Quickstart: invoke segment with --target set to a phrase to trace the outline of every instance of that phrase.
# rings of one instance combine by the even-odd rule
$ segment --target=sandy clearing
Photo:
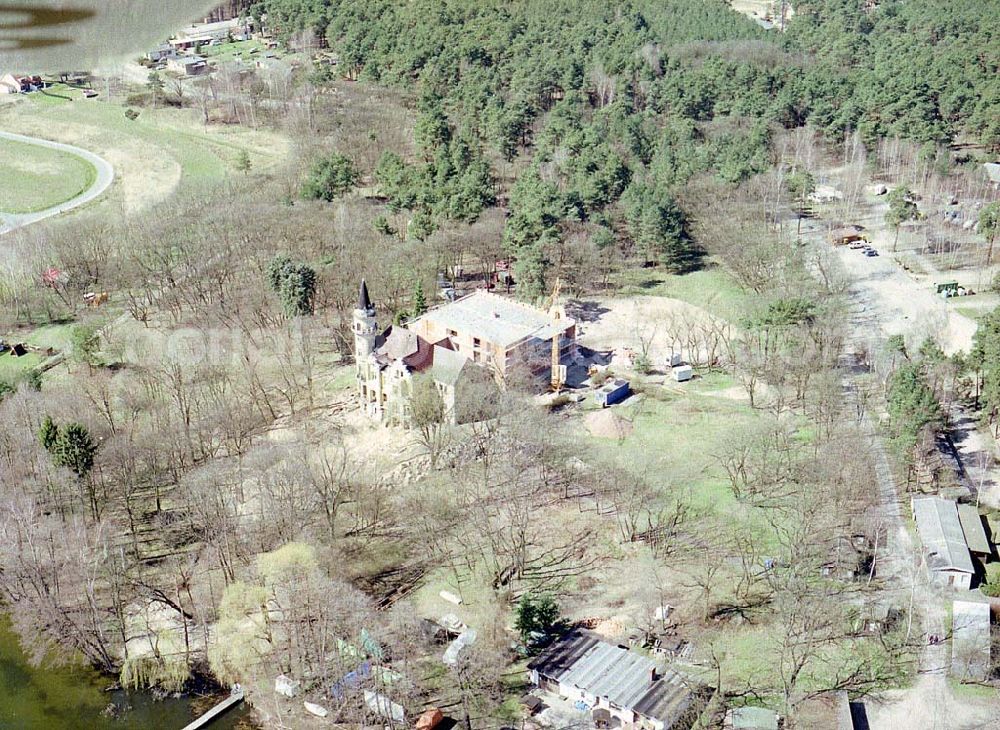
[[[769,18],[777,21],[784,4],[785,24],[794,16],[793,4],[789,2],[782,3],[781,0],[730,0],[730,5],[732,9],[755,20]]]
[[[102,124],[102,116],[73,117],[73,107],[54,110],[36,109],[23,103],[0,108],[3,113],[0,119],[4,130],[31,136],[44,127],[46,139],[87,149],[107,160],[115,167],[115,182],[105,196],[108,205],[116,214],[141,212],[169,197],[179,185],[185,172],[184,165],[192,162],[185,146],[187,138],[191,139],[192,149],[216,160],[223,175],[242,148],[250,154],[255,171],[266,170],[286,159],[292,148],[291,140],[279,133],[218,124],[202,125],[194,110],[143,109],[139,124],[134,133],[126,126],[120,134]],[[158,143],[154,130],[161,130],[164,138]]]
[[[166,153],[151,153],[149,145],[135,140],[123,140],[119,146],[107,149],[104,156],[118,169],[122,184],[119,191],[124,211],[129,214],[142,211],[169,196],[180,182],[182,171],[180,164]]]
[[[930,285],[924,285],[915,281],[893,261],[889,252],[891,245],[876,233],[873,243],[882,255],[868,258],[860,251],[838,246],[838,257],[852,282],[851,288],[853,301],[871,310],[871,314],[887,335],[902,334],[919,340],[928,335],[936,337],[947,354],[970,350],[977,323],[967,317],[949,309],[945,301],[935,295]]]
[[[647,342],[649,355],[654,363],[661,363],[670,352],[680,352],[685,359],[698,362],[700,353],[689,353],[685,351],[686,338],[683,334],[694,325],[710,323],[715,319],[705,310],[678,299],[653,296],[638,296],[623,298],[599,298],[573,303],[567,307],[568,313],[578,320],[577,342],[582,346],[599,351],[612,351],[618,356],[627,348],[640,353]]]

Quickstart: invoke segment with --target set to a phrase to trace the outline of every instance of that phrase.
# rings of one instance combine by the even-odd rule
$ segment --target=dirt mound
[[[610,438],[621,439],[631,434],[633,429],[632,423],[611,410],[602,409],[588,415],[585,420],[586,426],[591,435],[600,438]]]

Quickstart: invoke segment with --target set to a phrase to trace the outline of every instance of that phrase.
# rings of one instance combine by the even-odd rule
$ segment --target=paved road
[[[88,161],[96,168],[97,174],[94,182],[89,189],[69,200],[47,209],[33,213],[23,214],[0,214],[0,235],[10,231],[68,211],[90,202],[102,194],[110,185],[114,178],[114,170],[110,163],[89,151],[73,146],[42,139],[0,131],[0,138],[23,143],[32,144],[73,154]]]

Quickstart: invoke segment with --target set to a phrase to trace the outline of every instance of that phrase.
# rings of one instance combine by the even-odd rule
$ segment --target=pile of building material
[[[598,438],[604,438],[623,439],[633,432],[633,424],[612,410],[600,410],[590,414],[586,417],[585,422],[588,432]]]

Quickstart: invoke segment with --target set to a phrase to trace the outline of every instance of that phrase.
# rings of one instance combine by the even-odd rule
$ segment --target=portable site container
[[[607,407],[623,400],[629,395],[630,390],[628,381],[623,379],[614,379],[607,382],[595,392],[595,400],[603,407]]]

